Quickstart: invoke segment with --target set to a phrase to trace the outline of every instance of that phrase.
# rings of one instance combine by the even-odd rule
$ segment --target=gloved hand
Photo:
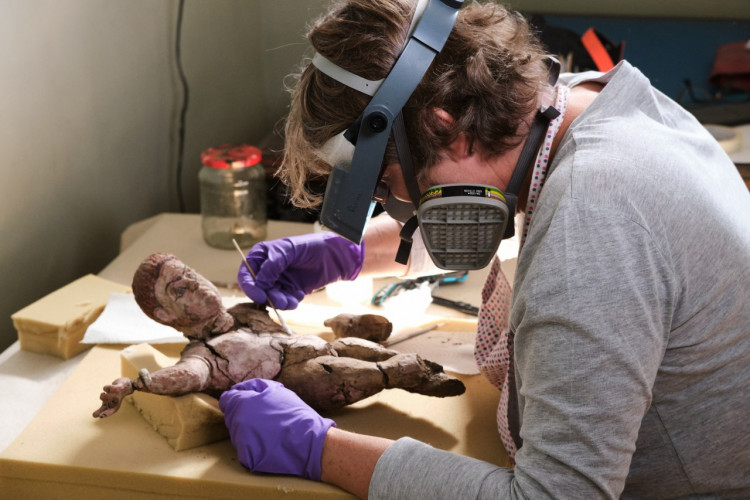
[[[322,449],[328,429],[336,424],[331,420],[320,416],[294,393],[279,382],[261,379],[252,379],[237,384],[221,395],[219,402],[234,446],[241,464],[252,471],[296,475],[320,481]]]
[[[247,254],[247,260],[256,275],[255,279],[242,262],[238,274],[238,283],[246,295],[256,303],[267,304],[269,296],[276,309],[294,309],[306,295],[330,283],[340,280],[354,280],[361,270],[364,259],[364,244],[357,245],[331,232],[323,232],[290,237],[257,243]]]

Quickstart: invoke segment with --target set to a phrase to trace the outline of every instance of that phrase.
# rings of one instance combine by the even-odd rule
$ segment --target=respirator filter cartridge
[[[461,185],[446,185],[435,187],[425,192],[421,197],[417,215],[420,229],[425,246],[435,264],[442,269],[453,270],[466,270],[481,269],[489,264],[496,252],[503,237],[509,218],[509,211],[504,194],[497,189],[489,186]]]

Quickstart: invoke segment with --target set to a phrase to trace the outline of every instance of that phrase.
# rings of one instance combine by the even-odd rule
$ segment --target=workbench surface
[[[335,487],[288,476],[253,474],[242,468],[228,439],[177,453],[154,431],[131,404],[124,404],[118,413],[107,419],[95,419],[90,415],[98,406],[102,386],[120,376],[120,351],[125,345],[98,346],[68,361],[18,350],[18,342],[0,356],[0,379],[13,387],[0,387],[0,395],[5,404],[0,442],[0,490],[11,498],[80,498],[87,494],[109,499],[142,498],[246,498],[250,496],[298,498],[336,498],[349,496]],[[342,429],[396,439],[406,435],[440,448],[506,466],[509,461],[497,434],[495,418],[499,392],[480,375],[457,375],[468,386],[465,395],[445,399],[422,396],[399,390],[387,390],[354,405],[327,415]],[[104,278],[127,284],[139,262],[152,251],[172,252],[211,281],[233,283],[237,267],[237,253],[209,248],[200,239],[199,215],[163,214],[125,230],[120,255],[98,275]],[[478,304],[484,274],[478,271],[465,282],[441,294],[453,299]],[[476,318],[432,304],[424,313],[425,321],[437,318],[457,325],[456,330],[465,330]],[[270,222],[268,239],[311,231],[309,224]],[[323,290],[306,299],[307,303],[336,308]],[[158,348],[175,357],[182,346],[169,345]],[[291,325],[299,333],[310,333],[302,325]],[[226,289],[222,293],[238,294],[242,292]]]

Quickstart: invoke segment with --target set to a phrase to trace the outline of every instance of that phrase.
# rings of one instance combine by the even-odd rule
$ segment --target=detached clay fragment
[[[461,381],[444,373],[442,366],[424,359],[417,355],[400,353],[365,339],[353,337],[341,337],[329,343],[319,337],[290,335],[271,319],[264,306],[247,302],[226,309],[215,286],[171,254],[153,254],[142,262],[135,274],[132,287],[137,302],[146,315],[161,323],[179,329],[189,340],[176,364],[151,372],[144,368],[139,370],[137,378],[120,377],[105,387],[100,397],[102,404],[92,415],[100,419],[116,413],[124,398],[136,391],[166,396],[180,396],[193,393],[202,393],[216,397],[239,382],[253,378],[277,380],[296,393],[309,405],[319,411],[333,410],[354,403],[386,389],[395,388],[430,396],[443,397],[461,395],[466,389]],[[358,321],[355,317],[350,324],[379,324],[383,331],[382,321],[369,319]]]
[[[386,318],[380,315],[370,314],[357,315],[344,313],[324,321],[324,326],[330,327],[336,338],[349,337],[355,337],[360,338],[374,342],[382,342],[388,339],[392,331],[393,327],[392,323]]]

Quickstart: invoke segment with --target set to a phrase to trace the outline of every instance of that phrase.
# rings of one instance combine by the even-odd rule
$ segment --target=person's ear
[[[452,126],[455,122],[453,116],[447,111],[441,108],[433,108],[433,111],[438,120],[446,126]]]
[[[447,155],[454,160],[456,160],[470,156],[472,153],[465,133],[461,131],[455,141],[446,148]],[[433,111],[439,122],[441,122],[447,129],[455,124],[455,118],[448,112],[441,108],[433,108]]]

